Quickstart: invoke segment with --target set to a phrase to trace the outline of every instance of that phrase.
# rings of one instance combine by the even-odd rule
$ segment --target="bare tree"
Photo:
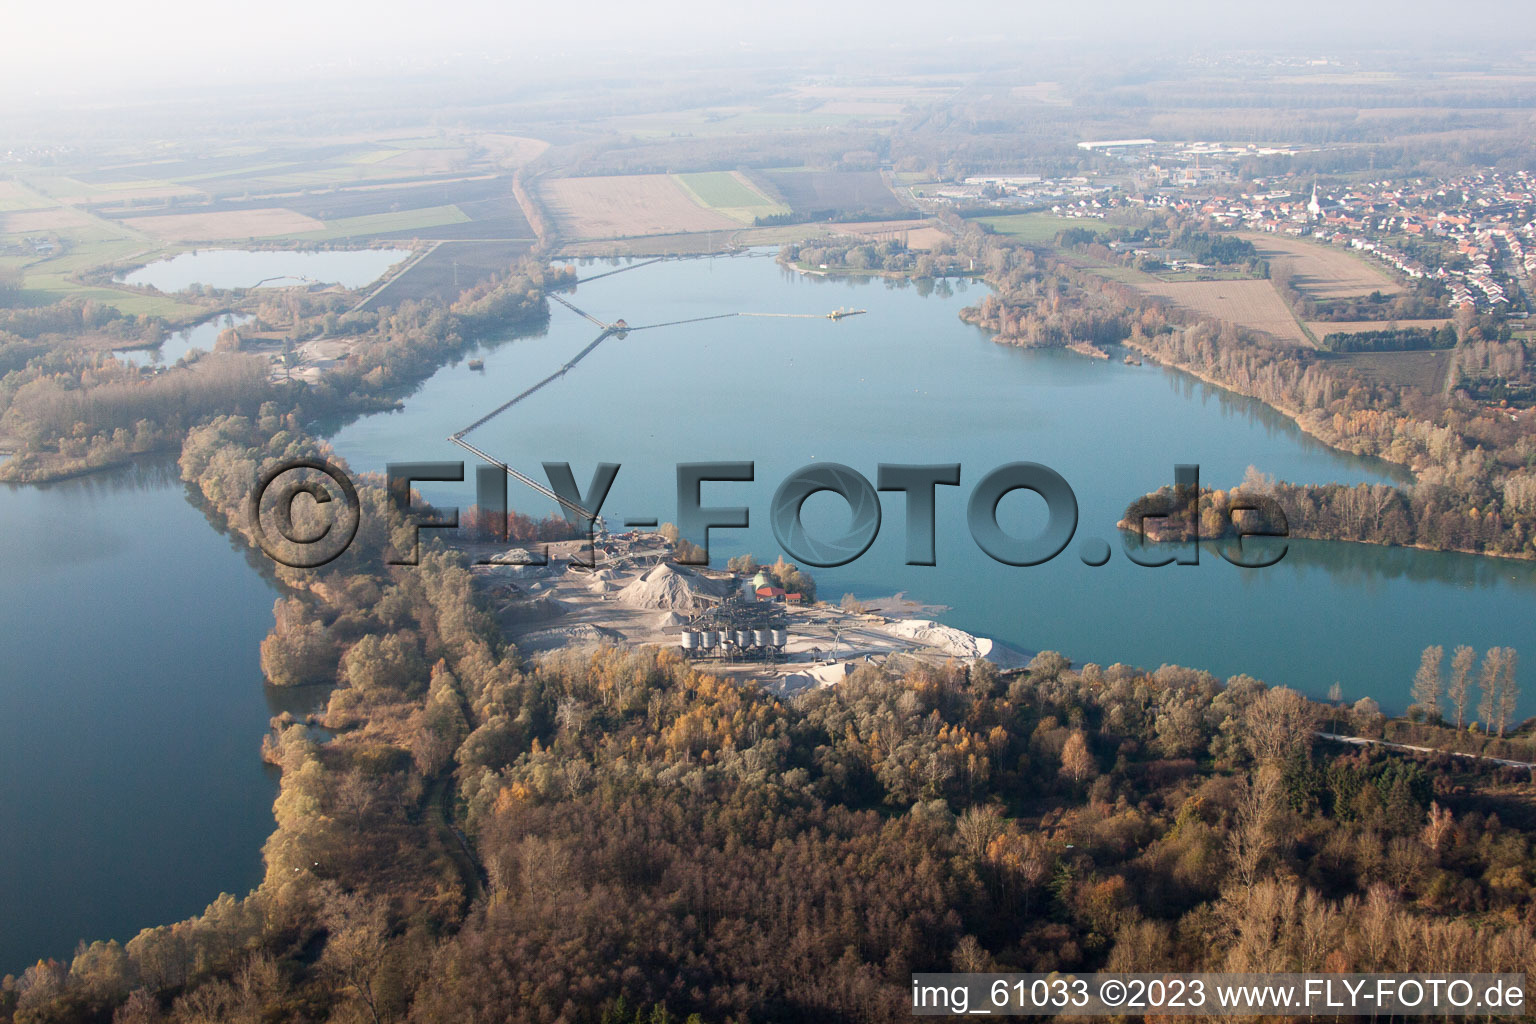
[[[1431,853],[1437,857],[1443,847],[1451,836],[1454,826],[1454,819],[1451,811],[1447,808],[1443,808],[1436,802],[1432,802],[1427,818],[1427,822],[1421,833],[1421,840]]]
[[[996,806],[989,805],[985,807],[972,806],[956,820],[957,837],[973,858],[980,860],[985,854],[991,842],[1003,832],[1005,825],[1001,812]]]
[[[1228,836],[1228,850],[1236,878],[1246,888],[1252,888],[1258,877],[1259,869],[1274,847],[1274,828],[1278,815],[1282,773],[1278,766],[1268,765],[1257,768],[1239,800],[1235,823]]]
[[[1450,680],[1447,695],[1456,713],[1456,729],[1461,729],[1465,723],[1465,713],[1470,702],[1471,678],[1476,656],[1473,648],[1462,644],[1456,648],[1452,656]]]
[[[1503,648],[1491,647],[1485,653],[1481,665],[1478,682],[1481,694],[1477,708],[1479,716],[1483,722],[1485,735],[1491,733],[1493,722],[1503,701],[1501,690],[1504,678],[1503,665]]]
[[[1080,730],[1071,733],[1062,749],[1061,758],[1062,762],[1060,772],[1064,776],[1071,778],[1074,783],[1079,783],[1096,773],[1097,767],[1091,753],[1088,749],[1084,733]]]
[[[991,957],[977,939],[971,935],[964,935],[957,945],[952,955],[952,963],[955,970],[962,973],[979,973],[987,971],[992,965]]]
[[[1501,649],[1502,653],[1500,661],[1501,675],[1498,691],[1499,695],[1496,710],[1499,736],[1503,737],[1508,724],[1515,714],[1519,697],[1519,692],[1516,676],[1518,654],[1514,648],[1505,646]]]
[[[157,1001],[146,989],[140,988],[133,991],[122,1005],[117,1008],[112,1017],[113,1024],[157,1024],[164,1019]]]
[[[1261,766],[1278,765],[1309,745],[1315,725],[1312,708],[1305,698],[1295,691],[1283,686],[1267,689],[1262,696],[1252,701],[1245,710],[1245,727],[1244,740],[1256,762]]]
[[[387,952],[389,931],[386,909],[382,902],[354,894],[336,894],[324,915],[329,934],[320,962],[322,967],[333,976],[343,989],[352,991],[367,1010],[374,1024],[382,1024],[376,982]]]
[[[1419,667],[1414,677],[1411,694],[1415,705],[1420,708],[1427,719],[1439,718],[1440,712],[1439,702],[1443,684],[1442,672],[1444,651],[1442,646],[1434,645],[1425,647],[1422,653]]]

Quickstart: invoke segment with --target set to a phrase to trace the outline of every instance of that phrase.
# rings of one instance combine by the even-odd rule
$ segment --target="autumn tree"
[[[962,845],[973,858],[980,860],[986,853],[993,840],[1002,834],[1006,824],[999,809],[995,806],[990,805],[983,807],[972,806],[956,820],[956,834]]]
[[[1453,651],[1450,678],[1447,694],[1449,700],[1456,713],[1456,729],[1461,729],[1465,723],[1465,714],[1470,702],[1472,673],[1476,657],[1475,649],[1465,645],[1460,645]]]
[[[1427,821],[1420,835],[1421,840],[1431,854],[1438,856],[1451,838],[1454,826],[1454,816],[1448,808],[1443,808],[1436,802],[1432,802],[1427,815]]]
[[[468,724],[463,708],[463,699],[456,679],[443,660],[439,660],[432,669],[427,704],[417,716],[411,740],[411,753],[418,770],[428,777],[438,774],[449,764],[455,752],[468,734]]]
[[[1433,720],[1440,716],[1439,701],[1442,690],[1443,647],[1439,645],[1425,647],[1422,653],[1419,667],[1414,677],[1411,694],[1415,706],[1421,710],[1426,719]]]
[[[1282,773],[1276,766],[1264,764],[1256,768],[1252,779],[1245,785],[1238,803],[1235,823],[1228,833],[1228,850],[1234,874],[1244,887],[1252,887],[1259,876],[1260,869],[1275,847],[1274,835],[1282,789]]]
[[[284,598],[277,601],[274,608],[276,624],[259,648],[263,673],[272,684],[278,686],[335,681],[338,654],[324,624],[309,612],[298,598]]]
[[[756,573],[760,567],[759,563],[751,553],[747,553],[731,557],[727,562],[728,570],[739,575],[750,576]]]
[[[1500,699],[1498,708],[1499,734],[1503,737],[1507,723],[1513,718],[1517,708],[1519,697],[1519,689],[1516,677],[1518,654],[1513,647],[1505,647],[1502,662],[1502,679],[1500,689]]]
[[[1255,761],[1262,766],[1280,765],[1310,744],[1315,723],[1311,705],[1300,693],[1285,687],[1275,687],[1266,690],[1247,705],[1244,716],[1244,742]]]
[[[388,949],[389,928],[384,903],[356,894],[337,893],[332,896],[325,912],[325,920],[329,933],[320,961],[321,968],[332,977],[341,991],[351,994],[367,1012],[374,1024],[382,1024],[378,983]]]
[[[1097,765],[1088,747],[1085,735],[1080,729],[1070,735],[1062,748],[1060,774],[1071,779],[1074,784],[1079,784],[1097,773]]]
[[[415,644],[407,637],[397,633],[388,634],[381,639],[378,635],[370,633],[357,642],[343,658],[341,663],[342,675],[349,685],[365,693],[383,690],[406,691],[414,688],[418,683],[426,680],[428,673]]]
[[[1478,707],[1478,711],[1485,724],[1485,733],[1491,731],[1496,723],[1499,737],[1503,736],[1518,703],[1518,689],[1515,679],[1517,655],[1514,649],[1509,647],[1492,647],[1485,653],[1479,677],[1481,696]]]

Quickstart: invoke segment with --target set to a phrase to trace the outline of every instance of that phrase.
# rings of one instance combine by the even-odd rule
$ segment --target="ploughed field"
[[[1253,243],[1260,255],[1274,267],[1288,267],[1296,288],[1316,300],[1358,297],[1378,291],[1385,295],[1400,295],[1404,289],[1387,270],[1373,265],[1370,259],[1338,248],[1299,238],[1252,232],[1239,232],[1239,236]]]
[[[1325,355],[1332,362],[1347,366],[1368,382],[1382,385],[1415,387],[1430,395],[1444,389],[1453,353],[1450,349],[1394,352],[1367,352]]]
[[[766,189],[776,193],[797,215],[808,216],[828,211],[848,213],[890,214],[905,209],[892,192],[878,171],[822,171],[794,169],[754,172],[753,179],[763,183]]]
[[[1301,346],[1311,346],[1310,342],[1290,309],[1268,280],[1232,280],[1208,282],[1148,282],[1137,285],[1144,292],[1163,297],[1202,316],[1224,320],[1271,335],[1278,340]]]

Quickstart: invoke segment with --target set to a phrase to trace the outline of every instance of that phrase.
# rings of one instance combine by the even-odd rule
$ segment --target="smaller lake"
[[[174,293],[196,286],[210,286],[220,289],[268,287],[288,287],[313,284],[338,284],[348,288],[362,287],[382,277],[390,268],[410,256],[410,251],[403,249],[374,249],[343,251],[242,250],[211,249],[196,250],[154,262],[130,272],[120,279],[126,284],[153,287],[164,293]]]
[[[117,350],[113,353],[125,363],[136,367],[152,366],[159,367],[175,365],[179,360],[195,349],[209,352],[213,351],[219,335],[226,329],[248,323],[253,317],[245,314],[223,314],[189,328],[171,334],[158,346],[151,348]]]

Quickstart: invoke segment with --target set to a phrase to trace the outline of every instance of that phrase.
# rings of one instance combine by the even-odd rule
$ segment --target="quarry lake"
[[[847,307],[869,312],[839,320],[733,317],[611,336],[566,374],[468,436],[482,450],[543,481],[543,461],[569,461],[583,489],[599,460],[622,464],[602,512],[611,525],[633,516],[675,520],[677,462],[751,459],[755,482],[705,484],[703,505],[749,507],[750,529],[712,531],[711,561],[748,551],[769,562],[780,553],[767,518],[774,490],[792,471],[817,460],[844,463],[874,481],[879,463],[961,463],[961,486],[936,489],[936,567],[906,566],[904,495],[883,493],[883,527],[869,552],[846,567],[813,570],[822,599],[892,595],[948,606],[943,622],[1030,650],[1057,649],[1080,663],[1185,664],[1225,676],[1243,672],[1320,697],[1337,680],[1350,700],[1373,695],[1388,709],[1403,709],[1420,650],[1427,644],[1520,645],[1536,605],[1536,564],[1362,545],[1292,542],[1286,559],[1267,569],[1239,569],[1207,550],[1198,566],[1141,567],[1126,558],[1114,527],[1129,500],[1172,481],[1175,463],[1197,463],[1204,483],[1230,488],[1252,467],[1283,480],[1319,483],[1403,480],[1400,468],[1327,449],[1265,406],[1159,366],[1092,360],[1070,352],[1003,347],[957,318],[961,307],[981,300],[984,285],[950,281],[931,290],[879,280],[805,276],[765,259],[723,258],[653,264],[584,284],[564,297],[601,320],[639,326],[735,312],[821,314]],[[461,460],[465,454],[445,439],[573,358],[599,333],[590,322],[554,303],[547,331],[475,352],[486,368],[445,367],[406,400],[402,411],[360,419],[331,439],[355,470],[381,471],[389,461]],[[1013,460],[1043,462],[1072,484],[1081,512],[1075,540],[1059,557],[1040,567],[1016,568],[993,561],[972,540],[964,518],[970,490],[988,471]],[[1044,502],[1022,491],[1002,501],[999,522],[1018,536],[1035,536],[1043,526]],[[830,537],[850,520],[842,499],[820,493],[806,503],[806,523]],[[462,507],[473,503],[472,464],[464,484],[421,484],[430,499]],[[1089,537],[1111,541],[1109,564],[1091,569],[1078,558],[1078,544]],[[555,511],[553,503],[513,482],[509,502],[538,516]],[[1536,691],[1522,706],[1536,711]]]
[[[906,566],[904,497],[884,493],[884,524],[871,550],[847,567],[814,570],[822,597],[893,595],[946,606],[943,622],[1029,650],[1058,649],[1079,663],[1186,664],[1225,676],[1242,672],[1321,696],[1337,680],[1350,700],[1370,695],[1399,710],[1424,644],[1521,645],[1536,607],[1536,564],[1356,545],[1293,542],[1285,560],[1268,569],[1240,570],[1207,551],[1198,566],[1138,567],[1126,557],[1114,527],[1128,500],[1171,481],[1175,463],[1198,463],[1204,482],[1235,485],[1249,467],[1298,482],[1394,480],[1397,470],[1330,451],[1266,408],[1161,367],[1000,346],[956,317],[984,288],[952,281],[933,288],[799,276],[762,257],[656,263],[582,285],[564,297],[603,320],[645,325],[737,312],[814,314],[805,318],[733,317],[610,336],[566,374],[469,436],[481,449],[541,479],[540,462],[569,461],[583,487],[598,460],[623,465],[602,512],[612,525],[627,517],[675,520],[678,461],[754,460],[755,482],[705,484],[704,505],[750,507],[751,528],[713,532],[713,561],[749,550],[765,561],[779,554],[767,514],[777,484],[808,462],[840,461],[874,480],[879,463],[961,463],[961,486],[937,489],[937,567]],[[44,487],[0,487],[0,642],[7,655],[0,677],[0,922],[0,973],[17,972],[40,956],[68,957],[77,938],[118,938],[198,912],[221,891],[244,892],[257,882],[276,784],[259,759],[260,738],[281,696],[263,688],[257,657],[276,593],[245,553],[209,526],[169,464],[150,464]],[[569,361],[597,336],[593,324],[554,302],[547,329],[482,346],[483,371],[444,366],[392,412],[368,416],[335,430],[332,442],[355,471],[381,471],[388,462],[464,459],[447,437]],[[1071,483],[1081,510],[1076,541],[1048,565],[1019,569],[994,562],[977,548],[964,522],[970,488],[997,465],[1024,460],[1048,464]],[[999,507],[1003,526],[1022,536],[1038,532],[1034,498],[1015,493]],[[807,503],[807,523],[829,532],[848,515],[836,498],[819,494]],[[433,499],[467,508],[475,499],[471,483],[423,485]],[[1111,561],[1091,569],[1076,556],[1083,538],[1109,540]],[[511,504],[534,515],[554,511],[547,499],[512,484]],[[868,312],[833,322],[823,315],[844,306]]]

